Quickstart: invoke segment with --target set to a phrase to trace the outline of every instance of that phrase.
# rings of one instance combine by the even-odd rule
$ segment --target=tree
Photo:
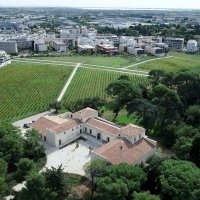
[[[16,164],[23,155],[23,149],[24,151],[23,144],[21,136],[15,133],[13,134],[12,133],[5,135],[0,141],[1,145],[0,146],[0,152],[4,153],[3,154],[3,157],[8,164],[8,171],[14,172],[13,171],[15,170],[16,166]]]
[[[200,96],[200,76],[198,72],[195,72],[191,70],[183,70],[176,73],[173,78],[173,82],[177,89],[177,91],[182,101],[186,108],[189,105],[194,104],[199,102]]]
[[[160,197],[155,195],[152,195],[148,192],[139,192],[141,193],[134,192],[133,196],[133,200],[160,200]]]
[[[192,140],[189,138],[183,136],[181,137],[177,139],[176,138],[176,142],[173,146],[173,150],[178,158],[181,159],[185,160],[189,160],[190,155],[190,151],[192,144]]]
[[[84,168],[85,172],[88,174],[90,174],[92,182],[92,195],[93,195],[95,183],[95,181],[97,177],[101,177],[103,172],[105,169],[105,167],[109,164],[105,161],[104,161],[96,159],[97,160],[93,160],[85,165]]]
[[[150,190],[151,193],[159,193],[160,191],[160,183],[159,179],[160,173],[160,166],[163,161],[168,159],[168,157],[160,157],[156,155],[147,160],[147,164],[144,169],[144,170],[147,174],[147,181],[145,187],[145,189]]]
[[[126,186],[128,188],[128,192],[127,196],[130,198],[133,192],[136,191],[140,191],[142,186],[144,185],[147,179],[146,177],[146,173],[142,170],[142,168],[138,166],[134,166],[126,164],[120,164],[118,165],[113,165],[106,167],[106,168],[103,174],[103,177],[108,177],[110,178],[112,183],[114,183],[118,184],[118,180],[121,180]],[[98,187],[98,180],[97,182],[97,189]],[[102,178],[97,179],[100,181],[101,179]]]
[[[22,189],[19,193],[19,200],[47,200],[51,199],[52,200],[56,200],[57,198],[57,194],[53,191],[50,190],[45,187],[45,179],[44,175],[34,172],[27,176],[25,187],[26,188],[22,188]]]
[[[97,180],[97,190],[98,196],[97,194],[97,199],[102,200],[102,199],[109,200],[124,200],[127,198],[125,198],[128,194],[128,188],[126,184],[124,183],[122,179],[118,179],[114,181],[109,177],[106,176],[106,177],[101,178]]]
[[[161,167],[161,176],[160,174],[161,190],[162,194],[164,197],[164,199],[168,199],[177,200],[181,199],[188,200],[198,200],[200,195],[200,169],[196,167],[193,163],[188,161],[174,160],[167,160],[162,162]]]
[[[198,105],[192,105],[194,106],[190,106],[188,109],[186,114],[187,118],[186,120],[188,124],[195,125],[196,125],[200,124],[200,106]]]
[[[45,157],[45,150],[44,146],[39,143],[41,137],[38,131],[34,129],[32,129],[26,132],[28,133],[25,134],[26,138],[25,138],[23,143],[24,145],[24,156],[27,158],[32,159],[36,161],[37,161],[41,158]]]
[[[200,169],[200,134],[196,136],[193,141],[191,146],[190,153],[190,160],[196,164],[196,167],[197,165]]]
[[[134,85],[133,84],[130,80],[123,79],[119,79],[109,84],[106,89],[107,94],[111,96],[114,101],[113,105],[115,116],[113,120],[117,117],[120,110],[122,108],[126,105],[127,105],[127,103],[136,98],[141,98],[142,96],[142,94],[140,88]]]
[[[61,164],[61,166],[57,169],[53,167],[50,169],[47,168],[43,174],[45,177],[46,183],[46,187],[53,191],[57,193],[57,199],[59,199],[61,200],[68,195],[69,189],[67,186],[67,182],[66,182],[64,173]]]
[[[8,186],[6,182],[6,175],[8,166],[6,161],[0,158],[0,199],[3,199],[6,195],[7,190],[8,192]]]
[[[100,110],[102,106],[104,106],[106,104],[106,100],[104,100],[98,97],[91,97],[93,98],[88,97],[90,98],[81,99],[77,101],[70,106],[70,109],[73,111],[77,111],[85,108],[88,107],[92,108],[96,110]]]
[[[62,107],[61,102],[59,101],[55,101],[57,102],[53,102],[53,103],[49,105],[50,109],[56,110],[55,111],[55,113],[59,113],[58,112]]]
[[[160,84],[166,73],[165,71],[161,70],[154,69],[149,72],[149,77],[148,77],[153,86],[154,87],[159,84]]]
[[[157,118],[158,108],[157,106],[152,104],[148,99],[141,98],[138,98],[134,99],[127,104],[126,109],[128,111],[128,115],[135,113],[138,117],[142,119],[142,125],[147,129],[149,129],[154,126],[155,121]]]
[[[171,123],[179,117],[180,110],[182,109],[182,105],[179,97],[174,90],[170,89],[163,85],[156,85],[152,90],[151,96],[152,98],[152,103],[157,106],[158,106],[158,118],[157,120],[160,124],[160,128],[162,129],[164,125],[165,126]]]
[[[22,182],[25,178],[25,177],[31,173],[31,172],[36,170],[36,166],[33,160],[30,160],[26,158],[21,158],[23,159],[20,159],[18,164],[17,165],[17,171],[15,173],[16,180],[19,182]]]

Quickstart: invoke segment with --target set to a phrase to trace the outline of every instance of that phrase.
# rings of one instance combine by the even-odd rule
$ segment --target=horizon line
[[[150,8],[146,7],[128,7],[130,8],[126,7],[92,7],[88,6],[82,7],[66,6],[59,6],[49,5],[51,6],[44,5],[42,6],[38,5],[22,6],[8,6],[4,5],[6,6],[0,6],[0,8],[63,8],[80,9],[90,9],[105,10],[103,9],[108,10],[200,10],[200,8],[174,8],[158,7],[154,7]]]

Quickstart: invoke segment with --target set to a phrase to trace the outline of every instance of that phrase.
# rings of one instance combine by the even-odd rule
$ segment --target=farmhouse
[[[136,164],[144,161],[155,153],[156,149],[156,141],[149,139],[145,134],[145,129],[132,124],[122,127],[118,126],[115,124],[102,118],[98,117],[98,113],[96,110],[89,108],[84,109],[74,113],[68,112],[61,115],[55,116],[49,116],[47,115],[40,118],[32,124],[32,128],[38,130],[41,135],[41,138],[51,145],[59,148],[74,141],[75,140],[86,135],[96,140],[102,145],[95,150],[91,152],[92,159],[100,159],[105,160],[113,164],[124,163],[132,164]]]

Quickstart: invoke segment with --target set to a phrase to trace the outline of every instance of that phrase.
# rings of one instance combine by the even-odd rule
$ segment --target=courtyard
[[[84,165],[89,162],[90,162],[91,158],[90,151],[91,147],[94,150],[100,146],[96,143],[91,140],[87,140],[79,139],[78,142],[78,148],[77,146],[77,142],[74,142],[60,149],[58,149],[49,145],[46,143],[42,144],[46,147],[47,162],[45,166],[46,168],[50,168],[53,167],[57,168],[61,165],[65,172],[86,176],[84,169]]]

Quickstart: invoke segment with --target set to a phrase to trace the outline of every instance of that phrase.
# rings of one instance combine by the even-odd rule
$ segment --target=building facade
[[[38,130],[41,135],[41,138],[49,144],[58,148],[70,143],[75,140],[86,135],[96,140],[101,146],[97,149],[91,152],[92,159],[102,159],[107,161],[113,164],[116,164],[124,162],[130,164],[136,164],[140,162],[144,161],[155,153],[156,149],[156,141],[149,139],[145,134],[145,129],[132,124],[122,127],[115,124],[102,118],[98,117],[98,113],[96,110],[89,108],[84,109],[74,113],[68,112],[61,115],[55,116],[44,116],[39,119],[32,124],[32,128]]]

